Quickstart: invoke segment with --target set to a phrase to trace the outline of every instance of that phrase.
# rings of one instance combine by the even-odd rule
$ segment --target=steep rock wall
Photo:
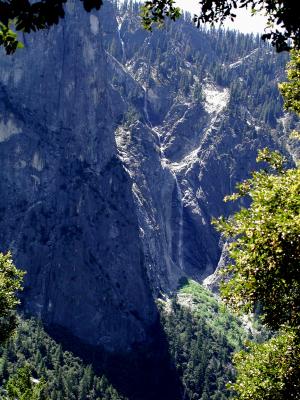
[[[276,88],[278,79],[283,73],[284,58],[274,54],[268,46],[262,48],[260,43],[249,36],[246,49],[239,49],[239,42],[246,40],[244,36],[236,37],[233,33],[226,38],[225,32],[198,30],[187,22],[167,23],[165,29],[155,31],[151,34],[142,31],[136,13],[130,9],[120,12],[118,27],[120,46],[106,46],[108,52],[122,63],[122,82],[132,78],[140,88],[126,90],[127,102],[131,108],[130,113],[117,131],[117,144],[120,156],[135,183],[134,192],[144,250],[147,255],[148,271],[157,292],[176,288],[180,277],[186,275],[202,281],[215,271],[221,255],[223,244],[211,223],[213,217],[228,215],[237,209],[237,205],[224,204],[223,198],[234,191],[236,183],[248,177],[250,172],[257,168],[256,159],[258,149],[265,147],[279,149],[288,155],[280,132],[282,127],[279,119],[276,128],[258,114],[268,102],[272,101],[272,107],[280,109],[280,98]],[[253,85],[248,75],[249,70],[257,79],[257,86]],[[123,89],[118,80],[113,81],[114,86],[121,94]],[[270,83],[261,94],[261,79]],[[240,91],[246,90],[246,97],[241,101]],[[262,99],[257,101],[256,110],[252,105],[257,98]],[[135,101],[139,92],[140,104]]]
[[[261,117],[254,103],[265,95],[249,81],[249,70],[264,82],[263,73],[267,74],[269,101],[282,65],[268,48],[259,48],[253,38],[198,30],[187,22],[167,25],[166,29],[149,34],[140,28],[136,6],[116,11],[107,1],[99,13],[86,14],[79,3],[69,4],[66,19],[54,29],[24,38],[25,48],[12,57],[1,55],[0,88],[0,250],[12,249],[16,264],[27,271],[23,301],[25,311],[41,317],[50,325],[59,325],[89,344],[102,346],[111,351],[128,351],[136,344],[149,340],[149,331],[157,319],[154,297],[167,294],[176,288],[181,276],[190,276],[200,281],[216,270],[223,246],[211,223],[211,217],[232,213],[234,206],[224,208],[223,197],[234,190],[235,183],[249,175],[249,171],[255,168],[257,149],[265,146],[284,149],[284,143],[279,134],[280,124],[273,126]],[[235,43],[234,51],[223,50]],[[240,93],[244,90],[247,96],[241,101]]]
[[[12,249],[16,264],[27,271],[23,296],[24,311],[42,317],[47,323],[65,327],[74,335],[91,344],[102,346],[109,350],[128,350],[133,343],[147,341],[147,330],[155,322],[156,313],[145,267],[145,262],[140,240],[136,209],[132,193],[132,181],[117,156],[114,133],[117,122],[125,106],[119,94],[111,87],[108,79],[109,65],[102,43],[103,33],[98,15],[84,13],[80,3],[69,4],[66,19],[57,28],[25,38],[25,48],[12,57],[1,55],[1,81],[0,198],[1,225],[0,230],[1,250]]]

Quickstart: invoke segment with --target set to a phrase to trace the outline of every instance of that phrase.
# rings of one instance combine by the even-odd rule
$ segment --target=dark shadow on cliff
[[[84,362],[93,366],[94,370],[97,374],[104,374],[119,393],[125,396],[130,400],[178,400],[182,398],[182,385],[168,350],[168,342],[159,318],[154,326],[153,326],[149,335],[151,342],[144,344],[135,345],[131,353],[123,354],[113,354],[106,351],[102,348],[91,346],[84,343],[63,328],[56,326],[50,326],[44,328],[56,341],[60,342],[64,350],[72,351],[74,355],[80,357]]]

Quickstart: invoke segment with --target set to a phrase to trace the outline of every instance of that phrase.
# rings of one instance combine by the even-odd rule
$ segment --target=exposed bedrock
[[[69,3],[66,17],[58,26],[45,32],[24,37],[25,48],[11,57],[0,54],[0,245],[2,251],[12,250],[16,264],[27,271],[23,296],[23,307],[28,313],[39,316],[48,324],[61,326],[88,344],[103,347],[109,351],[129,351],[135,343],[148,343],[151,329],[157,320],[155,298],[176,288],[180,277],[190,276],[201,281],[216,269],[221,255],[219,236],[211,225],[211,217],[232,212],[233,206],[225,207],[223,197],[234,190],[235,183],[246,177],[255,166],[256,150],[261,147],[281,148],[283,144],[277,130],[255,115],[251,107],[256,95],[249,85],[249,103],[239,103],[228,82],[218,83],[210,68],[218,64],[234,74],[237,82],[246,82],[243,68],[253,64],[263,69],[263,50],[256,49],[255,41],[249,41],[248,49],[225,56],[217,48],[220,39],[212,33],[197,30],[185,21],[150,34],[140,28],[136,10],[116,12],[107,1],[99,13],[85,13],[80,2]],[[274,61],[268,75],[270,85],[275,85],[281,66]]]

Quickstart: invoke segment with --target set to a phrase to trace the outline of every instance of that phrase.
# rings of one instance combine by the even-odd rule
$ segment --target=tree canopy
[[[284,169],[284,159],[278,152],[274,152],[264,149],[259,152],[258,161],[266,161],[272,170],[265,169],[253,173],[251,178],[243,182],[237,186],[238,192],[228,197],[224,200],[235,200],[240,197],[249,196],[251,200],[250,208],[243,208],[229,219],[221,218],[215,222],[216,226],[227,238],[231,238],[230,255],[234,263],[228,267],[227,273],[231,277],[223,286],[223,293],[225,300],[235,308],[245,311],[252,311],[259,307],[265,321],[273,329],[279,329],[283,324],[300,330],[300,170],[299,165],[295,168]],[[286,108],[299,114],[300,51],[294,51],[287,70],[288,81],[280,85],[284,98]]]
[[[3,45],[8,55],[11,54],[21,45],[14,30],[27,33],[34,32],[38,30],[46,29],[54,25],[59,23],[60,19],[64,17],[65,14],[64,7],[68,0],[42,0],[38,1],[22,0],[0,0],[0,45]],[[102,4],[102,0],[79,0],[83,2],[84,9],[89,12],[93,9],[99,10]],[[11,25],[13,29],[10,29]]]
[[[271,41],[278,51],[289,50],[293,47],[299,50],[300,46],[300,15],[297,2],[292,0],[199,0],[199,14],[194,16],[194,21],[198,26],[202,23],[213,23],[222,22],[227,18],[235,19],[236,15],[235,10],[239,8],[248,8],[250,13],[261,11],[267,15],[267,24],[266,31],[262,37]],[[0,43],[5,49],[8,55],[14,53],[17,48],[22,46],[17,37],[17,31],[28,33],[48,28],[59,23],[60,19],[65,15],[64,7],[68,0],[40,0],[36,1],[24,0],[0,0]],[[175,0],[146,0],[142,7],[143,26],[150,31],[155,24],[162,25],[166,17],[172,20],[178,19],[181,13],[179,8],[175,5]],[[104,0],[81,0],[85,10],[89,12],[93,9],[99,10]]]
[[[14,375],[10,376],[6,384],[7,400],[16,400],[14,399],[23,400],[42,400],[46,398],[42,393],[47,384],[43,378],[36,382],[34,382],[31,376],[31,370],[30,365],[26,364],[15,373]]]
[[[272,153],[265,149],[259,152],[258,161],[269,161],[274,172],[263,170],[253,173],[252,178],[245,181],[238,186],[238,193],[226,198],[232,200],[245,195],[249,195],[252,201],[250,208],[243,208],[232,217],[227,220],[220,218],[217,225],[224,235],[235,239],[230,245],[230,254],[235,263],[227,267],[226,273],[232,278],[223,285],[223,298],[234,308],[249,312],[259,308],[266,323],[273,329],[279,329],[282,324],[287,324],[291,326],[300,326],[300,168],[283,169],[283,158],[276,152]]]
[[[284,105],[287,110],[296,112],[300,116],[300,52],[295,50],[291,52],[291,59],[288,65],[287,73],[288,81],[280,84],[279,87],[282,94],[284,98]]]
[[[267,24],[266,31],[261,38],[266,39],[270,39],[277,51],[289,50],[293,47],[299,50],[300,46],[300,14],[298,10],[298,4],[293,0],[199,0],[199,14],[194,16],[194,21],[198,26],[202,23],[213,23],[222,22],[229,17],[233,21],[236,17],[236,12],[237,8],[244,8],[249,9],[249,12],[253,14],[260,11],[264,13],[267,17]],[[180,14],[179,8],[175,6],[175,0],[149,0],[145,2],[143,9],[143,14],[144,26],[150,30],[153,24],[162,24],[165,18],[177,19]]]
[[[237,372],[237,379],[235,383],[229,385],[237,394],[236,400],[299,400],[300,376],[300,348],[299,341],[295,332],[287,330],[263,343],[248,343],[248,347],[244,350],[239,352],[234,355],[234,362]]]
[[[300,169],[299,164],[294,168],[284,169],[284,158],[278,153],[265,149],[260,151],[258,161],[267,162],[272,170],[265,169],[253,173],[252,177],[239,185],[237,193],[228,197],[227,200],[235,200],[240,197],[249,196],[251,200],[250,208],[243,208],[229,219],[221,218],[215,222],[218,228],[230,241],[230,255],[233,262],[225,270],[227,277],[221,289],[225,301],[239,311],[253,311],[257,310],[269,327],[277,332],[273,338],[261,344],[250,343],[246,350],[235,354],[234,361],[237,373],[237,381],[229,386],[237,393],[238,400],[274,400],[299,399],[300,391]],[[299,113],[300,51],[293,51],[291,61],[288,67],[288,81],[280,85],[284,99],[286,109]]]
[[[15,309],[19,303],[19,299],[17,297],[17,292],[21,289],[21,285],[22,279],[24,272],[17,269],[13,263],[11,257],[11,253],[4,254],[0,253],[0,343],[1,343],[8,339],[15,328],[17,323]]]

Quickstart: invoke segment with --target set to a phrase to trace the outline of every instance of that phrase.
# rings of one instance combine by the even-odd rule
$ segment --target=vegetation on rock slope
[[[36,400],[61,400],[65,399],[72,400],[125,400],[112,386],[104,376],[97,376],[90,365],[86,365],[78,358],[68,351],[63,351],[61,346],[52,339],[44,330],[42,324],[34,320],[21,320],[15,335],[5,345],[0,348],[0,380],[2,388],[0,398],[6,399],[14,398],[20,387],[22,380],[22,376],[33,378],[36,382],[45,381],[41,390],[36,391],[34,383],[31,388],[28,379],[26,388],[32,396],[35,389]],[[14,393],[14,397],[8,397],[5,389],[9,389],[8,393]],[[24,397],[16,397],[20,400]]]
[[[182,395],[184,399],[211,400],[223,400],[232,398],[234,392],[226,387],[226,383],[235,379],[235,372],[232,365],[231,359],[234,352],[241,349],[245,340],[254,336],[244,328],[242,321],[234,316],[213,296],[211,292],[195,281],[189,280],[183,280],[182,285],[177,294],[170,300],[166,302],[161,302],[161,309],[162,321],[168,340],[170,353],[173,357],[175,366],[181,379],[184,392]]]

